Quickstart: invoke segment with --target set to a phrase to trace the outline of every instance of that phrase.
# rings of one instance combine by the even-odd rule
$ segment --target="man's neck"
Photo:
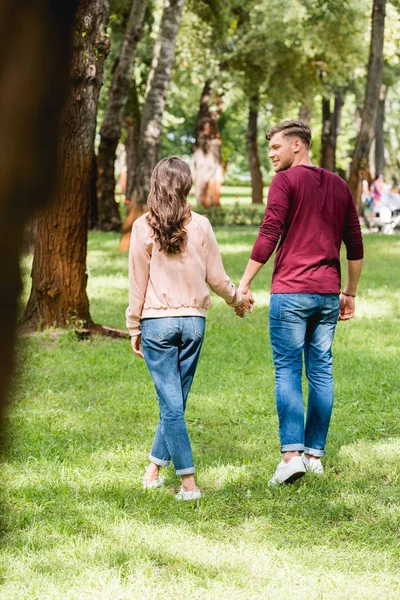
[[[294,160],[290,168],[301,165],[310,166],[314,166],[311,161],[308,153],[302,153],[297,155],[296,155]]]

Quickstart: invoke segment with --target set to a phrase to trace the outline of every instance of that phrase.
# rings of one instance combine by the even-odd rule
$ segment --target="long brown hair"
[[[192,178],[189,165],[178,157],[174,156],[161,160],[154,168],[151,179],[151,187],[147,203],[150,210],[147,220],[154,233],[154,237],[161,250],[167,254],[179,254],[185,250],[187,243],[187,233],[185,229],[185,224],[191,213],[187,198],[192,185]]]

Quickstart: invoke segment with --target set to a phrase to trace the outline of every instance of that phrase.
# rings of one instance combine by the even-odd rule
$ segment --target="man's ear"
[[[299,138],[295,138],[292,143],[292,147],[294,152],[297,153],[301,150],[302,146],[302,143],[300,139]]]

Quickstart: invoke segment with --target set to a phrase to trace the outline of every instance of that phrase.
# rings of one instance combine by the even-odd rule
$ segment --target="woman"
[[[126,314],[133,352],[138,356],[144,357],[155,385],[160,407],[160,419],[149,458],[150,463],[146,471],[143,484],[145,489],[160,487],[164,481],[159,475],[160,467],[173,463],[176,474],[181,477],[181,488],[175,497],[179,500],[196,500],[202,495],[195,483],[192,450],[184,418],[187,398],[194,376],[204,336],[206,312],[211,303],[207,284],[232,307],[242,306],[250,311],[251,300],[240,293],[225,273],[220,253],[211,225],[206,218],[191,211],[187,198],[192,185],[190,167],[178,157],[170,157],[159,162],[153,171],[148,204],[150,211],[135,221],[132,231],[129,258],[129,305]]]

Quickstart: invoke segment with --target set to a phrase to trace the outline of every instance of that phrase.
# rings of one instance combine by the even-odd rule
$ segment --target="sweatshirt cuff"
[[[138,323],[137,325],[131,326],[128,327],[128,330],[131,337],[135,337],[141,334],[141,331],[140,326]]]
[[[236,292],[231,302],[226,301],[227,304],[232,307],[238,307],[243,306],[244,302],[244,295],[237,289],[236,288]]]

